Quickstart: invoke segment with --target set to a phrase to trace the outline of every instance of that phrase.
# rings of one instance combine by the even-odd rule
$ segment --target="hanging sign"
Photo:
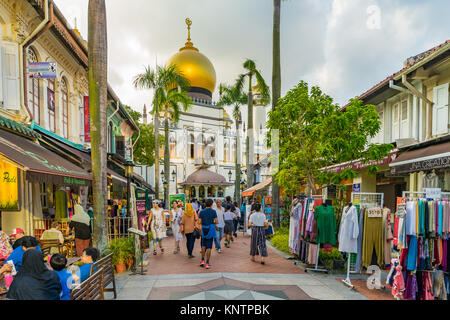
[[[84,139],[86,143],[90,143],[91,142],[90,127],[90,123],[89,104],[89,98],[88,96],[84,96],[83,104],[84,106]]]
[[[6,161],[1,157],[0,158],[0,211],[20,211],[19,195],[18,174],[18,168],[12,164]]]
[[[28,76],[29,78],[40,79],[55,79],[57,76],[57,66],[56,62],[29,62],[28,65]]]
[[[169,205],[171,208],[171,204],[173,200],[180,200],[182,201],[184,206],[183,210],[186,210],[186,198],[185,194],[171,194],[173,195],[169,195]]]
[[[437,199],[441,199],[441,189],[439,188],[425,188],[426,196],[427,199],[432,199],[436,200]]]

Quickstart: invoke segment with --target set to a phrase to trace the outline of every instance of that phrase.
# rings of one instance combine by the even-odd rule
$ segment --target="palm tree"
[[[280,46],[280,20],[281,4],[281,0],[274,0],[273,30],[273,59],[272,82],[272,110],[276,109],[279,99],[281,95],[281,69]],[[279,229],[280,225],[279,215],[280,209],[280,187],[273,178],[272,180],[272,192],[273,214],[274,227]],[[272,156],[278,156],[278,150],[274,151],[272,147]]]
[[[106,111],[107,107],[107,42],[106,15],[105,0],[89,0],[88,15],[88,47],[89,69],[88,77],[89,81],[89,96],[91,127],[91,150],[93,185],[94,225],[93,236],[93,245],[102,252],[107,245],[107,231],[105,215],[107,211],[107,203],[105,199],[107,192],[107,179],[106,175],[107,161],[106,139],[107,135],[107,115]]]
[[[186,112],[192,104],[191,98],[187,95],[187,91],[190,86],[189,81],[178,69],[175,65],[170,65],[165,67],[157,66],[155,71],[149,67],[146,68],[144,73],[137,75],[134,80],[134,86],[140,88],[154,88],[153,107],[151,112],[155,119],[162,115],[164,118],[164,131],[165,135],[164,156],[164,165],[165,181],[168,185],[164,191],[164,197],[167,207],[168,203],[170,186],[170,163],[169,140],[169,119],[174,123],[178,123],[181,111],[180,107]],[[159,165],[155,173],[155,180],[159,178]],[[156,147],[159,153],[159,144]]]
[[[246,72],[240,75],[237,80],[235,85],[239,93],[243,88],[245,80],[248,77],[248,104],[247,127],[246,150],[247,158],[246,156],[247,178],[247,187],[253,186],[253,179],[254,143],[253,120],[253,80],[256,79],[256,91],[261,95],[261,105],[267,105],[270,101],[270,90],[260,72],[256,69],[256,65],[254,61],[248,58],[244,63],[243,66]]]
[[[236,131],[236,138],[235,161],[235,194],[234,198],[238,203],[240,208],[240,179],[241,181],[240,172],[241,168],[240,153],[240,141],[239,124],[241,120],[240,106],[248,103],[248,97],[246,93],[241,89],[235,86],[234,87],[223,84],[219,84],[219,93],[220,97],[217,106],[224,106],[233,105],[233,116],[235,121]]]

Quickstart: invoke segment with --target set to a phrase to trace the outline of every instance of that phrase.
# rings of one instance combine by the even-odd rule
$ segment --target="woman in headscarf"
[[[2,231],[0,231],[0,260],[2,260],[7,259],[10,254],[12,253],[13,249],[9,241],[9,238],[7,234]]]
[[[77,256],[81,256],[83,252],[86,248],[90,247],[91,233],[90,224],[91,220],[88,214],[84,210],[82,206],[76,201],[74,208],[75,213],[70,220],[69,227],[72,232],[73,228],[75,231],[75,243],[77,254]]]
[[[181,222],[180,232],[186,236],[186,245],[188,253],[189,258],[194,258],[192,252],[194,247],[195,241],[194,228],[200,233],[201,228],[198,216],[193,207],[191,203],[186,203],[186,209],[183,214]]]
[[[50,270],[45,266],[41,252],[36,249],[29,249],[24,253],[22,266],[15,277],[10,287],[7,295],[7,299],[24,300],[60,300],[60,296],[62,291],[62,287],[58,276],[56,272]]]

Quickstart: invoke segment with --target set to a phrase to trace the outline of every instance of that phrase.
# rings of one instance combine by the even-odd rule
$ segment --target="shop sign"
[[[425,188],[426,196],[427,199],[432,199],[436,200],[437,199],[441,199],[441,189],[439,188]]]
[[[355,192],[361,192],[361,183],[357,183],[359,184],[353,184],[353,188],[352,191]]]
[[[29,62],[28,65],[28,76],[29,78],[40,79],[55,79],[57,76],[57,63],[55,62]]]
[[[64,183],[66,184],[81,185],[85,185],[86,183],[86,181],[84,180],[80,180],[75,178],[69,177],[64,177]]]
[[[392,152],[387,156],[377,161],[373,160],[363,164],[362,160],[357,160],[339,164],[322,169],[320,170],[326,170],[332,172],[339,173],[343,171],[348,168],[352,170],[361,170],[373,165],[382,165],[389,164],[394,161],[397,157],[398,155],[398,151],[394,151],[396,152]]]
[[[0,181],[0,211],[20,211],[19,195],[18,174],[18,168],[12,164],[9,163],[0,158],[0,174],[1,172]]]
[[[392,174],[396,174],[413,172],[428,171],[434,169],[441,169],[450,167],[450,156],[441,157],[429,160],[420,161],[402,165],[392,167],[391,172]]]
[[[88,96],[84,96],[83,102],[84,108],[84,139],[86,143],[91,142],[90,129],[90,125],[89,102],[89,98]]]

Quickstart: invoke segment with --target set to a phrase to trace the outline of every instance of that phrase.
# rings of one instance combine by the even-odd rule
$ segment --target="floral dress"
[[[172,229],[175,240],[175,241],[179,241],[183,240],[183,236],[180,232],[180,228],[182,219],[182,211],[181,209],[177,209],[177,210],[172,209]]]
[[[0,231],[0,259],[6,259],[10,255],[13,250],[12,247],[9,242],[9,238],[7,234],[2,231]]]
[[[166,228],[165,217],[162,209],[157,210],[153,209],[152,208],[151,230],[153,238],[155,241],[161,240],[166,237]]]

